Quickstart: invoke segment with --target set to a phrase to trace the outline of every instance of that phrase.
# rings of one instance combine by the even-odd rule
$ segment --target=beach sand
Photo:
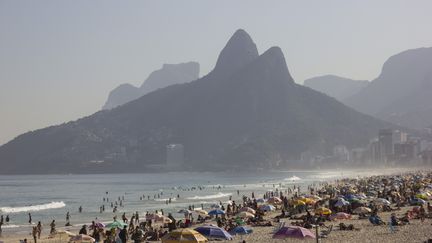
[[[396,232],[391,233],[388,225],[374,226],[370,223],[368,219],[363,219],[359,220],[356,215],[350,220],[339,220],[326,222],[326,226],[333,225],[333,229],[328,238],[321,238],[319,242],[375,242],[386,243],[409,242],[417,243],[418,242],[423,242],[432,237],[432,219],[426,219],[423,223],[418,219],[413,219],[409,225],[399,226]],[[210,241],[213,242],[227,243],[238,242],[244,240],[248,243],[269,243],[292,242],[316,242],[315,238],[302,240],[296,239],[287,239],[283,240],[277,239],[271,239],[276,226],[271,227],[252,227],[254,232],[252,234],[240,236],[236,235],[233,241]],[[6,243],[12,242],[16,243],[21,239],[27,238],[29,242],[33,242],[32,238],[30,234],[24,235],[3,235],[0,240]],[[341,221],[347,225],[352,224],[359,230],[348,231],[340,231],[338,225]],[[59,238],[49,239],[45,236],[38,242],[45,243],[67,242],[67,240],[60,240]],[[378,215],[386,222],[390,221],[389,220],[391,212],[382,212]],[[398,211],[394,211],[399,217],[405,212],[413,207],[404,207]],[[279,212],[275,212],[266,216],[267,220],[273,217]],[[286,224],[290,224],[291,220],[285,220]],[[77,233],[78,229],[71,231]]]

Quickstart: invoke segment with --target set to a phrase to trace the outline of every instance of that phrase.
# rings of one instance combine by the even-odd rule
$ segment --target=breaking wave
[[[297,181],[302,179],[296,176],[293,176],[291,177],[283,179],[286,181]]]
[[[185,199],[192,200],[198,200],[213,199],[227,197],[232,195],[232,193],[224,193],[218,192],[220,193],[210,195],[202,196],[198,196],[188,197]]]
[[[13,213],[26,212],[37,211],[53,209],[62,208],[66,206],[66,204],[62,201],[58,202],[52,202],[44,204],[27,206],[17,207],[0,207],[0,212],[5,213]]]

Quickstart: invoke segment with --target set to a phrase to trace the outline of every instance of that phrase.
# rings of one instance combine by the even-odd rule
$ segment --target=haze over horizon
[[[0,146],[23,132],[69,121],[92,114],[101,108],[109,92],[118,85],[127,82],[138,86],[153,71],[160,68],[164,63],[199,62],[201,67],[200,76],[204,76],[214,67],[216,58],[228,38],[239,28],[244,29],[253,36],[260,54],[273,45],[280,46],[285,54],[288,67],[295,81],[301,83],[308,78],[325,74],[334,74],[355,79],[373,80],[380,72],[382,65],[390,56],[408,49],[432,46],[432,33],[427,31],[432,20],[428,11],[432,6],[432,2],[426,1],[409,2],[405,1],[375,1],[349,2],[342,1],[316,2],[291,2],[277,1],[270,5],[257,1],[228,1],[206,2],[199,1],[165,2],[150,2],[78,1],[68,2],[46,1],[0,1]]]

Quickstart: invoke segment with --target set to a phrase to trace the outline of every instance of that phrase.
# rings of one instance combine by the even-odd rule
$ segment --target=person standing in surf
[[[31,213],[28,213],[29,218],[28,223],[31,224],[32,224],[32,218]]]

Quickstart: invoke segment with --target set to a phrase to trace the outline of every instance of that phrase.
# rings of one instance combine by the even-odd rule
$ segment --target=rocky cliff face
[[[170,85],[184,83],[189,82],[195,80],[199,78],[199,64],[195,62],[187,62],[189,63],[171,64],[164,64],[161,69],[152,72],[149,76],[140,87],[136,87],[130,84],[123,84],[111,91],[105,104],[102,109],[111,109],[121,105],[125,104],[142,96],[155,90],[166,87]]]
[[[401,125],[416,128],[425,127],[432,123],[432,115],[429,115],[432,110],[432,95],[432,56],[432,48],[420,48],[402,52],[389,58],[383,66],[381,74],[364,89],[355,95],[345,100],[344,103],[362,112],[376,116]]]

